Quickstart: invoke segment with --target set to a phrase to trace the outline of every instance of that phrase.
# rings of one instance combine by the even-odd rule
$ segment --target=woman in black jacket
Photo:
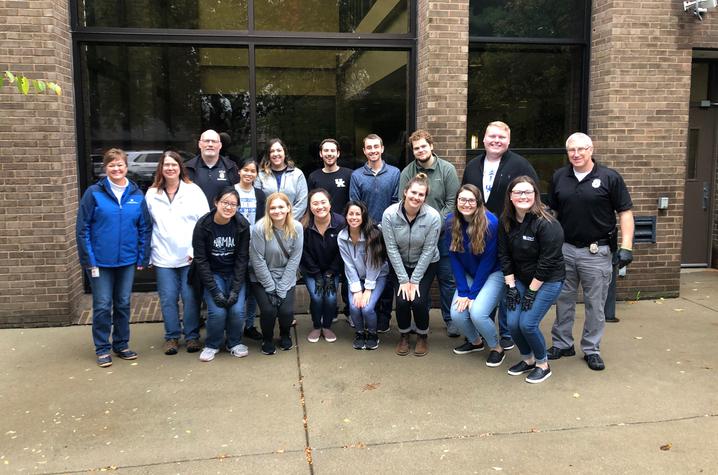
[[[240,202],[239,193],[230,185],[220,191],[214,201],[215,208],[199,220],[195,227],[192,241],[194,252],[193,264],[204,288],[204,298],[207,305],[208,315],[206,326],[207,332],[204,348],[198,359],[206,362],[211,361],[220,350],[226,329],[226,348],[233,356],[240,357],[248,356],[248,348],[241,343],[245,316],[244,311],[249,242],[249,225],[246,219],[236,211]]]
[[[337,213],[332,212],[329,193],[320,187],[311,191],[308,196],[308,209],[302,220],[304,231],[303,251],[300,266],[310,298],[310,308],[313,324],[313,328],[307,338],[310,343],[317,343],[322,335],[327,342],[334,342],[337,338],[331,327],[332,321],[337,315],[337,293],[338,283],[342,267],[342,262],[337,241],[338,232],[345,226],[345,218]]]
[[[538,187],[533,179],[527,176],[520,176],[513,180],[508,187],[505,199],[505,208],[499,233],[499,257],[506,286],[506,301],[509,329],[522,357],[522,361],[509,368],[508,375],[519,375],[529,372],[525,380],[530,383],[540,383],[552,375],[547,358],[545,341],[538,325],[559,296],[565,277],[565,267],[562,253],[563,233],[561,226],[543,207]]]

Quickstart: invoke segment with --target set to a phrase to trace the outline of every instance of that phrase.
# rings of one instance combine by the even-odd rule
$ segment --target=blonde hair
[[[265,213],[263,223],[263,229],[265,240],[268,241],[272,239],[274,235],[274,224],[269,214],[272,202],[277,199],[281,200],[288,206],[288,212],[283,225],[280,229],[289,238],[294,239],[297,235],[294,224],[294,221],[292,213],[292,205],[287,195],[281,192],[275,192],[266,197],[266,202]]]
[[[492,121],[492,122],[488,124],[486,128],[486,132],[488,132],[489,127],[495,127],[504,130],[510,137],[510,128],[505,122],[499,121]]]

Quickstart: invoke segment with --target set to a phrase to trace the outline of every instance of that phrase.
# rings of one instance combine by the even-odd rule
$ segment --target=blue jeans
[[[240,290],[237,302],[231,308],[218,307],[215,303],[209,291],[205,287],[204,294],[204,298],[207,305],[208,317],[207,315],[205,347],[216,349],[220,349],[225,331],[227,335],[226,342],[226,346],[230,348],[241,343],[244,326],[245,312],[244,314],[246,290],[246,285],[243,285]],[[233,279],[233,276],[224,276],[215,273],[214,278],[218,289],[224,293],[225,297],[229,296],[230,291]]]
[[[440,253],[440,259],[437,263],[437,273],[436,275],[440,293],[440,302],[442,317],[447,325],[451,320],[451,306],[456,288],[449,253],[448,245],[445,240],[444,233],[441,234],[438,246]]]
[[[339,280],[338,275],[334,275],[333,280],[335,291],[330,294],[325,293],[322,295],[317,295],[316,290],[317,277],[310,275],[304,275],[305,284],[310,298],[310,312],[312,317],[313,325],[315,329],[325,328],[330,329],[333,320],[337,315],[337,293],[339,290],[338,284]],[[320,276],[325,282],[325,287],[327,283],[324,276]]]
[[[495,324],[491,318],[492,311],[502,298],[504,291],[504,279],[501,271],[496,271],[491,274],[469,307],[461,313],[455,309],[454,303],[458,297],[458,291],[455,292],[451,307],[451,319],[470,343],[474,343],[481,335],[491,349],[498,346],[498,336]],[[473,282],[472,276],[466,275],[467,284],[471,286]]]
[[[176,268],[155,267],[158,294],[164,322],[165,334],[165,340],[179,339],[182,333],[182,325],[180,321],[178,300],[181,296],[183,306],[183,321],[185,341],[199,339],[199,313],[200,309],[199,300],[194,288],[187,281],[190,265]]]
[[[109,354],[111,349],[117,352],[127,349],[130,336],[131,293],[135,270],[135,265],[120,267],[105,267],[99,268],[99,277],[93,278],[88,269],[88,275],[92,291],[93,313],[92,332],[95,349],[97,355]],[[113,339],[110,344],[110,335]]]
[[[508,310],[508,322],[512,337],[524,359],[529,359],[532,354],[537,363],[543,363],[547,361],[545,340],[539,328],[540,323],[550,308],[558,299],[563,285],[563,281],[557,282],[544,282],[538,291],[532,307],[527,311],[522,311],[520,303],[514,310]],[[516,280],[516,286],[521,296],[525,293],[527,286]]]
[[[386,276],[377,278],[376,282],[376,286],[373,290],[370,298],[365,307],[360,309],[354,306],[353,299],[353,294],[347,298],[350,315],[356,331],[361,333],[365,328],[368,333],[377,333],[378,323],[375,307],[381,296],[387,281]],[[363,289],[364,287],[364,280],[361,283]]]

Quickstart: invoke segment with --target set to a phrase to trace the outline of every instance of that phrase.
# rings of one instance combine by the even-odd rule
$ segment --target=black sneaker
[[[605,369],[605,365],[602,359],[599,354],[590,354],[588,355],[584,355],[584,359],[589,367],[591,369],[595,371],[600,371]]]
[[[532,371],[536,367],[535,363],[531,364],[528,364],[523,360],[518,363],[510,367],[508,371],[508,375],[517,376],[527,372]]]
[[[616,323],[620,322],[620,319],[618,317],[615,317],[611,318],[605,318],[605,321],[608,323]]]
[[[252,340],[259,341],[261,341],[263,337],[261,333],[255,328],[257,327],[251,326],[253,327],[245,328],[245,329],[243,333],[244,336]]]
[[[511,338],[501,337],[500,340],[500,346],[506,351],[513,349],[515,345],[512,339]]]
[[[353,348],[357,350],[363,350],[365,347],[365,337],[364,333],[360,332],[356,332],[355,335],[353,342]]]
[[[369,331],[366,335],[365,345],[365,349],[368,350],[375,350],[378,348],[379,344],[379,339],[377,334],[375,333],[369,333]]]
[[[463,344],[453,349],[453,352],[458,355],[469,354],[467,353],[483,351],[485,347],[483,341],[479,345],[475,345],[470,342],[467,339]]]
[[[540,383],[544,381],[551,376],[552,373],[550,367],[544,369],[539,367],[535,367],[529,374],[525,379],[526,382],[534,384]]]
[[[486,365],[490,367],[497,367],[501,365],[505,358],[506,354],[505,352],[500,352],[493,350],[491,350],[487,359]]]
[[[269,355],[274,355],[276,352],[276,347],[273,342],[269,341],[270,342],[263,342],[261,349],[262,354]]]
[[[292,340],[290,336],[282,336],[280,339],[280,348],[284,351],[288,351],[292,349],[293,348],[293,344]]]
[[[569,348],[565,349],[557,348],[559,347],[551,346],[547,351],[547,358],[550,360],[554,360],[559,359],[562,357],[568,357],[576,355],[573,345]]]

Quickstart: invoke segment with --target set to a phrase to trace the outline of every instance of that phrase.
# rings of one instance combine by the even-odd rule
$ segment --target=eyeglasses
[[[581,154],[585,152],[591,148],[592,147],[575,147],[573,148],[567,148],[567,152],[570,154],[578,153]]]
[[[230,202],[225,201],[221,201],[219,202],[224,208],[231,209],[236,209],[238,206],[238,204]]]
[[[536,193],[532,190],[527,190],[529,191],[511,191],[511,195],[514,197],[528,196],[532,196]]]
[[[209,139],[202,139],[201,142],[206,143],[212,144],[216,144],[220,142],[219,140]]]
[[[473,205],[477,204],[477,200],[474,198],[467,198],[459,197],[457,200],[458,203],[463,205],[470,204],[468,205]]]

